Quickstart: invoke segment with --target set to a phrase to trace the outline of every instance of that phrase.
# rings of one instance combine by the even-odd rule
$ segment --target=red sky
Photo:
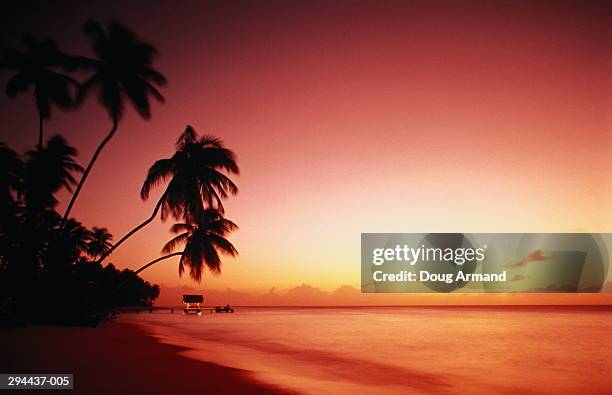
[[[375,2],[180,2],[112,4],[93,7],[63,2],[5,13],[2,45],[14,45],[23,29],[53,35],[67,52],[87,53],[88,47],[79,25],[90,17],[102,20],[117,18],[159,48],[158,68],[167,75],[166,104],[153,107],[153,120],[145,123],[130,111],[91,175],[73,213],[88,226],[107,226],[117,238],[149,215],[156,200],[142,203],[138,194],[147,169],[157,159],[171,155],[176,137],[189,123],[202,133],[215,134],[238,154],[242,174],[236,179],[241,193],[227,202],[227,216],[242,227],[231,239],[241,253],[239,259],[226,259],[222,277],[205,276],[201,287],[266,292],[271,288],[287,289],[305,283],[330,292],[341,285],[359,286],[359,241],[361,232],[558,232],[571,231],[612,232],[612,6],[594,2]],[[64,114],[57,111],[46,130],[65,134],[86,162],[111,123],[93,99],[80,111]],[[31,95],[12,100],[0,97],[1,139],[20,151],[35,143],[37,123]],[[119,249],[110,259],[118,266],[136,268],[156,257],[169,236],[169,224],[155,223]],[[167,261],[142,274],[148,280],[169,286],[194,285],[188,278],[178,279],[176,262]]]

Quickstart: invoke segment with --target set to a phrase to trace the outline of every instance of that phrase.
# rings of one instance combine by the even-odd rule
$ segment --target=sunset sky
[[[241,227],[230,239],[241,253],[237,259],[226,258],[221,277],[205,276],[200,288],[261,293],[305,284],[331,292],[343,284],[359,288],[360,232],[612,232],[612,5],[594,2],[403,2],[172,2],[111,2],[93,7],[70,2],[43,5],[31,18],[26,8],[4,13],[0,18],[8,33],[0,39],[1,46],[16,45],[25,30],[54,37],[66,52],[89,55],[88,41],[79,29],[86,19],[120,20],[159,49],[157,68],[167,76],[166,105],[154,105],[152,121],[145,122],[130,110],[93,170],[72,214],[87,226],[107,226],[117,239],[150,215],[162,189],[157,189],[151,200],[143,203],[138,195],[147,170],[155,160],[171,156],[177,136],[190,123],[198,132],[216,135],[237,153],[242,174],[235,179],[241,192],[226,202],[226,215]],[[61,131],[78,150],[83,165],[110,127],[110,120],[94,100],[72,113],[55,112],[45,135]],[[36,141],[38,122],[31,94],[12,100],[0,96],[1,139],[17,150],[32,149]],[[159,256],[172,222],[156,221],[120,248],[109,259],[119,267],[136,268]],[[168,287],[197,286],[187,275],[179,280],[176,261],[166,261],[142,273],[145,279]],[[394,300],[412,301],[413,295],[401,295]],[[3,87],[9,74],[0,74]]]

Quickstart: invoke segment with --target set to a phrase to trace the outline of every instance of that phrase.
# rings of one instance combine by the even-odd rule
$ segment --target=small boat
[[[232,308],[228,305],[224,306],[217,306],[214,311],[217,313],[234,313],[234,309]]]

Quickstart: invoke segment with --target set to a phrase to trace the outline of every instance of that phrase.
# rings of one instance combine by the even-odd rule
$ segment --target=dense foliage
[[[35,149],[21,155],[0,142],[0,197],[3,201],[0,207],[0,325],[8,317],[29,322],[73,324],[96,324],[117,306],[150,306],[159,294],[159,287],[137,277],[139,272],[160,261],[179,256],[179,276],[188,267],[191,278],[199,282],[204,268],[217,275],[221,270],[220,254],[235,256],[238,252],[225,237],[238,227],[224,217],[223,199],[239,191],[229,176],[239,172],[235,154],[218,139],[209,135],[201,136],[189,125],[177,140],[175,155],[156,161],[149,170],[141,191],[141,198],[146,201],[152,188],[166,184],[166,188],[150,217],[113,243],[111,235],[105,227],[87,228],[70,216],[93,166],[119,128],[126,103],[130,103],[142,118],[149,119],[151,115],[150,97],[161,103],[164,99],[157,88],[166,84],[166,78],[152,65],[157,50],[123,25],[114,22],[104,26],[89,20],[82,28],[90,40],[93,57],[75,56],[63,53],[52,39],[38,40],[26,35],[23,49],[6,48],[0,58],[0,69],[10,70],[14,73],[7,81],[6,92],[9,98],[32,90],[39,119],[38,142]],[[71,110],[78,108],[92,91],[111,120],[111,127],[83,169],[76,161],[77,150],[60,135],[53,136],[43,145],[43,127],[53,107]],[[180,221],[173,229],[180,233],[161,251],[167,254],[134,271],[117,269],[111,264],[103,264],[112,252],[159,216],[163,222],[170,217]],[[58,204],[57,194],[65,189],[72,194],[62,215],[56,211]],[[74,70],[87,75],[83,82],[69,76]],[[182,251],[171,253],[182,245]]]
[[[70,219],[65,226],[60,228],[61,216],[55,209],[58,203],[56,195],[63,188],[70,190],[75,183],[75,175],[83,170],[75,161],[76,151],[60,136],[54,136],[42,148],[19,155],[4,144],[0,145],[0,187],[3,200],[0,225],[0,309],[4,314],[11,313],[29,321],[68,323],[94,323],[116,305],[150,305],[159,294],[159,287],[144,281],[129,270],[120,271],[111,264],[104,266],[94,261],[110,247],[111,234],[104,228],[88,229],[74,219]],[[122,282],[126,284],[114,293],[114,288]]]

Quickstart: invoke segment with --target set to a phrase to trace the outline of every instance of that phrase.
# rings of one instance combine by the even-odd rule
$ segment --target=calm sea
[[[123,314],[118,320],[139,324],[162,342],[192,348],[183,355],[249,371],[259,380],[304,393],[412,393],[416,394],[483,393],[506,394],[612,394],[612,311],[574,308],[452,308],[394,307],[390,308],[241,308],[234,314],[211,314],[200,316],[189,316],[181,314]]]

